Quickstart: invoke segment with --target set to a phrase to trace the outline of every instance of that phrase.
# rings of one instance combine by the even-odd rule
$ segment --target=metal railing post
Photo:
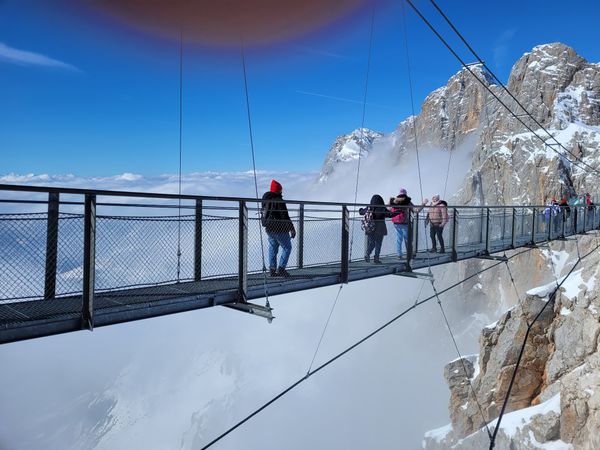
[[[93,331],[93,307],[95,284],[95,255],[96,251],[95,247],[96,239],[96,196],[93,194],[86,194],[84,206],[84,245],[83,268],[83,286],[82,327]]]
[[[561,208],[561,212],[560,216],[562,221],[561,226],[561,238],[565,238],[566,222],[567,222],[566,213],[564,208]]]
[[[511,248],[514,249],[516,248],[516,216],[517,218],[516,212],[516,208],[512,208],[512,216],[511,237]]]
[[[341,266],[340,283],[348,283],[349,267],[349,215],[348,208],[344,204],[342,208],[341,251]]]
[[[419,216],[420,212],[417,212],[415,216],[415,224],[414,228],[415,232],[414,241],[414,254],[417,254],[419,250]],[[407,209],[405,212],[409,213],[409,217],[411,215]],[[413,239],[409,240],[409,241],[412,246],[412,240]],[[407,250],[407,255],[408,253],[408,248]]]
[[[486,208],[486,227],[485,248],[485,254],[490,254],[490,208]]]
[[[503,208],[502,227],[502,242],[504,246],[505,235],[506,231],[506,208]]]
[[[243,201],[239,201],[239,240],[238,263],[238,301],[246,301],[247,297],[247,270],[248,248],[248,211],[246,203]]]
[[[458,238],[458,218],[457,209],[453,207],[453,220],[452,241],[452,245],[451,258],[454,263],[458,260],[457,252]]]
[[[200,281],[202,277],[202,246],[203,224],[202,222],[203,218],[203,204],[201,199],[196,199],[195,206],[195,220],[194,243],[194,281]]]
[[[532,223],[531,236],[531,240],[530,244],[535,246],[536,240],[535,241],[536,234],[536,229],[537,223],[536,218],[537,210],[534,206],[534,208],[532,208]]]
[[[480,230],[479,243],[481,244],[484,242],[483,239],[484,219],[484,210],[485,209],[481,208],[480,217]]]
[[[46,239],[45,281],[44,292],[44,299],[50,299],[56,297],[56,280],[57,268],[58,246],[59,209],[59,193],[49,193],[48,198],[47,234]]]
[[[303,268],[304,258],[304,204],[299,204],[299,221],[297,233],[296,237],[297,241],[297,264],[298,268]]]
[[[552,210],[551,208],[549,212],[548,227],[548,240],[552,240],[552,231],[555,226],[554,223],[554,219]]]

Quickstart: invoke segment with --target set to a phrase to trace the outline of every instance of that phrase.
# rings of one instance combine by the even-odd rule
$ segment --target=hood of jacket
[[[265,192],[262,198],[264,200],[282,200],[282,193],[280,192],[272,192],[269,191]]]
[[[400,195],[395,198],[394,203],[400,205],[410,205],[412,198],[406,195]]]
[[[383,199],[380,195],[376,194],[374,195],[373,195],[370,201],[370,205],[379,205],[384,206],[385,204],[385,203]]]

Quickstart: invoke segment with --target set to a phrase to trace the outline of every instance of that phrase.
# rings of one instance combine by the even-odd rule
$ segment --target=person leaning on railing
[[[265,228],[268,237],[269,247],[269,268],[270,276],[276,276],[289,277],[290,275],[286,270],[292,247],[290,237],[295,239],[296,233],[293,223],[290,218],[286,205],[283,201],[282,194],[282,185],[275,180],[272,180],[269,191],[264,194],[262,198],[261,219],[262,224]],[[277,255],[280,246],[283,249],[279,259],[279,266],[277,266]]]

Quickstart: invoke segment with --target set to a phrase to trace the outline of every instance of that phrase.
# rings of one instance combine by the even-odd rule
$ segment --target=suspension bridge
[[[545,216],[543,206],[448,206],[449,222],[444,228],[446,254],[428,252],[429,234],[425,224],[425,210],[412,215],[412,254],[409,260],[395,256],[396,237],[392,231],[384,240],[380,265],[364,261],[365,238],[356,209],[365,205],[291,200],[286,202],[297,232],[288,269],[290,277],[271,277],[265,270],[261,250],[261,229],[258,200],[250,198],[207,197],[196,196],[0,185],[0,342],[5,343],[115,324],[215,306],[223,306],[272,319],[272,308],[252,302],[266,297],[389,275],[428,278],[431,273],[420,269],[472,258],[502,259],[499,253],[521,247],[531,246],[600,228],[597,206],[571,207],[570,215]]]

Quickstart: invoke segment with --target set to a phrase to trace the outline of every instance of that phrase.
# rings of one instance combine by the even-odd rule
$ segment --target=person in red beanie
[[[261,221],[267,233],[269,244],[269,270],[271,276],[276,276],[289,277],[286,267],[290,256],[292,247],[290,237],[295,239],[296,233],[293,223],[290,218],[286,205],[282,197],[282,184],[272,179],[269,191],[264,194],[262,198]],[[279,259],[279,266],[277,266],[277,255],[280,247],[283,249]]]

